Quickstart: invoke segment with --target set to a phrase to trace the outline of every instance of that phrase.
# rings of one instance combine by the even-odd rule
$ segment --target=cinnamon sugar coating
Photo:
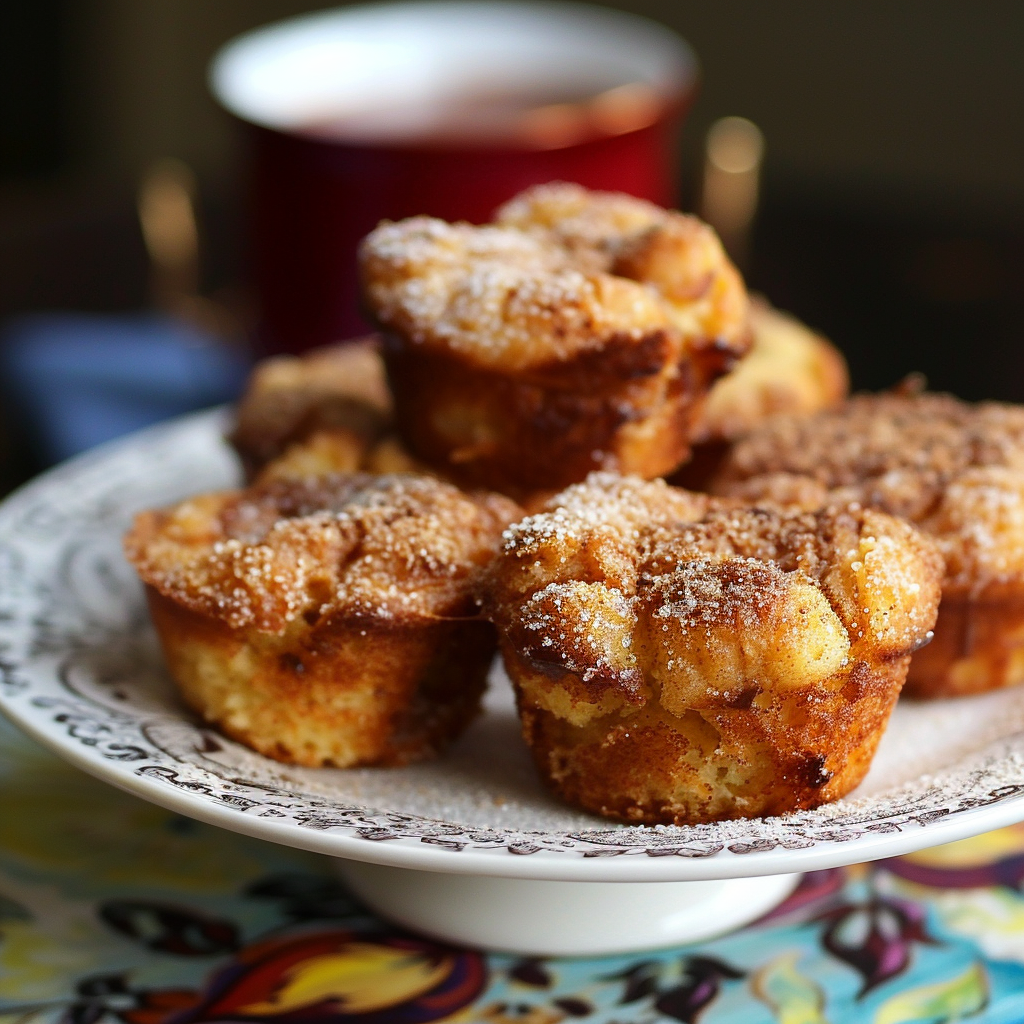
[[[365,303],[387,337],[386,355],[401,436],[414,455],[455,478],[519,495],[564,486],[597,467],[616,468],[653,476],[675,467],[687,454],[690,422],[707,387],[748,348],[747,301],[742,282],[710,228],[691,218],[627,197],[561,184],[530,190],[499,211],[497,223],[480,227],[421,217],[381,225],[365,239],[359,253]]]
[[[495,223],[524,232],[567,258],[572,266],[646,285],[657,293],[673,323],[696,349],[709,344],[732,349],[734,356],[743,355],[750,343],[746,319],[749,305],[742,279],[725,254],[714,230],[697,218],[667,210],[628,195],[587,190],[577,185],[556,182],[527,189],[498,210]]]
[[[480,573],[494,555],[502,528],[520,513],[515,504],[498,495],[467,495],[431,477],[338,475],[308,480],[277,480],[245,490],[200,496],[169,509],[141,513],[125,540],[126,553],[147,586],[151,608],[172,673],[189,703],[228,733],[271,757],[300,764],[392,764],[432,755],[453,739],[475,714],[495,641],[490,626],[477,620],[474,593]]]
[[[715,492],[808,508],[850,499],[904,517],[935,539],[947,563],[934,648],[913,660],[906,690],[917,697],[947,696],[978,692],[1024,681],[1024,407],[994,403],[970,404],[942,394],[855,395],[842,408],[807,419],[778,418],[736,442],[711,485]]]
[[[942,564],[934,545],[906,523],[855,505],[807,514],[754,508],[635,479],[598,474],[552,499],[548,509],[507,529],[501,555],[491,571],[486,610],[498,626],[505,665],[516,687],[524,733],[541,773],[559,795],[585,808],[626,822],[680,823],[781,813],[835,799],[852,789],[865,773],[903,682],[910,653],[925,642],[936,617]]]
[[[576,263],[589,269],[610,272],[624,239],[639,237],[666,220],[666,211],[652,203],[620,193],[591,191],[577,185],[556,182],[529,188],[500,207],[494,221],[503,226],[553,239],[558,248],[570,253]]]

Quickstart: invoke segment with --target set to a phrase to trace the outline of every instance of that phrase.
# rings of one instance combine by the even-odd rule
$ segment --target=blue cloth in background
[[[28,439],[37,458],[48,466],[108,440],[171,417],[234,399],[239,395],[250,365],[243,352],[222,344],[183,321],[161,314],[99,315],[51,313],[26,316],[7,323],[0,338],[0,383],[6,395],[7,419]]]

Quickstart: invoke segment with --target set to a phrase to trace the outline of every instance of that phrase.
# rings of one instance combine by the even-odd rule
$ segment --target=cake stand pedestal
[[[753,921],[780,903],[794,889],[800,874],[692,881],[620,882],[555,881],[432,872],[338,859],[335,866],[349,887],[376,913],[412,930],[462,946],[540,956],[617,954],[707,940]]]

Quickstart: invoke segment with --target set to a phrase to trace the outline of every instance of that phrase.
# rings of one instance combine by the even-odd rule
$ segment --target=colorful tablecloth
[[[739,932],[700,945],[601,959],[530,959],[453,949],[402,932],[370,916],[343,890],[327,859],[258,841],[186,819],[114,790],[62,763],[0,721],[0,1023],[5,1024],[188,1024],[217,1021],[419,1024],[440,1021],[545,1024],[567,1021],[821,1024],[1024,1020],[1024,825],[893,861],[808,875],[791,898],[765,919]]]

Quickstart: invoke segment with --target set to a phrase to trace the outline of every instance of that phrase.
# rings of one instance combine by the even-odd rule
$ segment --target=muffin
[[[994,403],[970,404],[942,394],[895,393],[855,396],[839,409],[806,419],[783,417],[769,422],[735,444],[710,485],[714,491],[750,500],[784,502],[811,509],[833,501],[855,501],[907,519],[935,539],[947,563],[934,641],[912,659],[905,692],[923,698],[976,694],[1024,681],[1024,407]]]
[[[840,404],[847,396],[849,381],[845,360],[836,347],[793,317],[774,308],[762,299],[751,303],[750,320],[752,343],[750,351],[732,370],[712,387],[693,435],[695,442],[732,440],[749,432],[770,416],[783,414],[808,415]]]
[[[386,431],[392,420],[392,404],[376,337],[371,336],[307,352],[301,356],[279,356],[263,360],[255,366],[238,406],[235,426],[229,437],[242,462],[248,480],[254,479],[266,464],[289,454],[291,447],[318,437],[321,451],[333,446],[335,472],[355,472],[366,453]]]
[[[942,562],[933,542],[899,519],[854,505],[807,514],[740,506],[655,482],[597,474],[557,496],[547,510],[509,528],[500,554],[487,578],[486,611],[498,627],[504,663],[516,690],[524,735],[541,775],[558,795],[576,806],[625,822],[679,824],[776,814],[815,806],[848,793],[864,776],[904,681],[910,654],[928,640],[938,604]]]
[[[244,490],[210,494],[138,516],[125,541],[126,553],[146,586],[149,605],[170,671],[187,703],[226,734],[279,761],[310,766],[397,765],[432,756],[445,748],[475,716],[496,643],[492,625],[478,618],[474,597],[479,575],[495,554],[503,528],[520,513],[512,501],[497,495],[466,494],[429,476],[342,474],[310,480],[278,480]]]
[[[377,337],[370,336],[311,351],[299,357],[281,356],[259,362],[252,372],[237,410],[235,426],[228,439],[240,457],[247,480],[263,482],[275,479],[301,479],[334,473],[362,471],[373,473],[429,472],[409,455],[393,431],[393,408]]]
[[[783,414],[808,415],[837,406],[847,396],[849,382],[845,359],[836,347],[796,319],[773,308],[764,299],[754,299],[750,307],[751,349],[730,372],[714,384],[692,432],[693,448],[691,459],[673,475],[672,482],[685,487],[703,489],[722,461],[730,442],[754,429],[771,416]]]
[[[749,346],[746,290],[711,229],[695,219],[623,195],[589,192],[575,185],[552,185],[530,190],[499,211],[496,224],[477,226],[422,217],[381,225],[361,244],[360,263],[365,306],[382,331],[399,435],[413,456],[453,479],[520,497],[577,481],[597,467],[652,477],[673,470],[688,454],[690,432],[707,389]]]

